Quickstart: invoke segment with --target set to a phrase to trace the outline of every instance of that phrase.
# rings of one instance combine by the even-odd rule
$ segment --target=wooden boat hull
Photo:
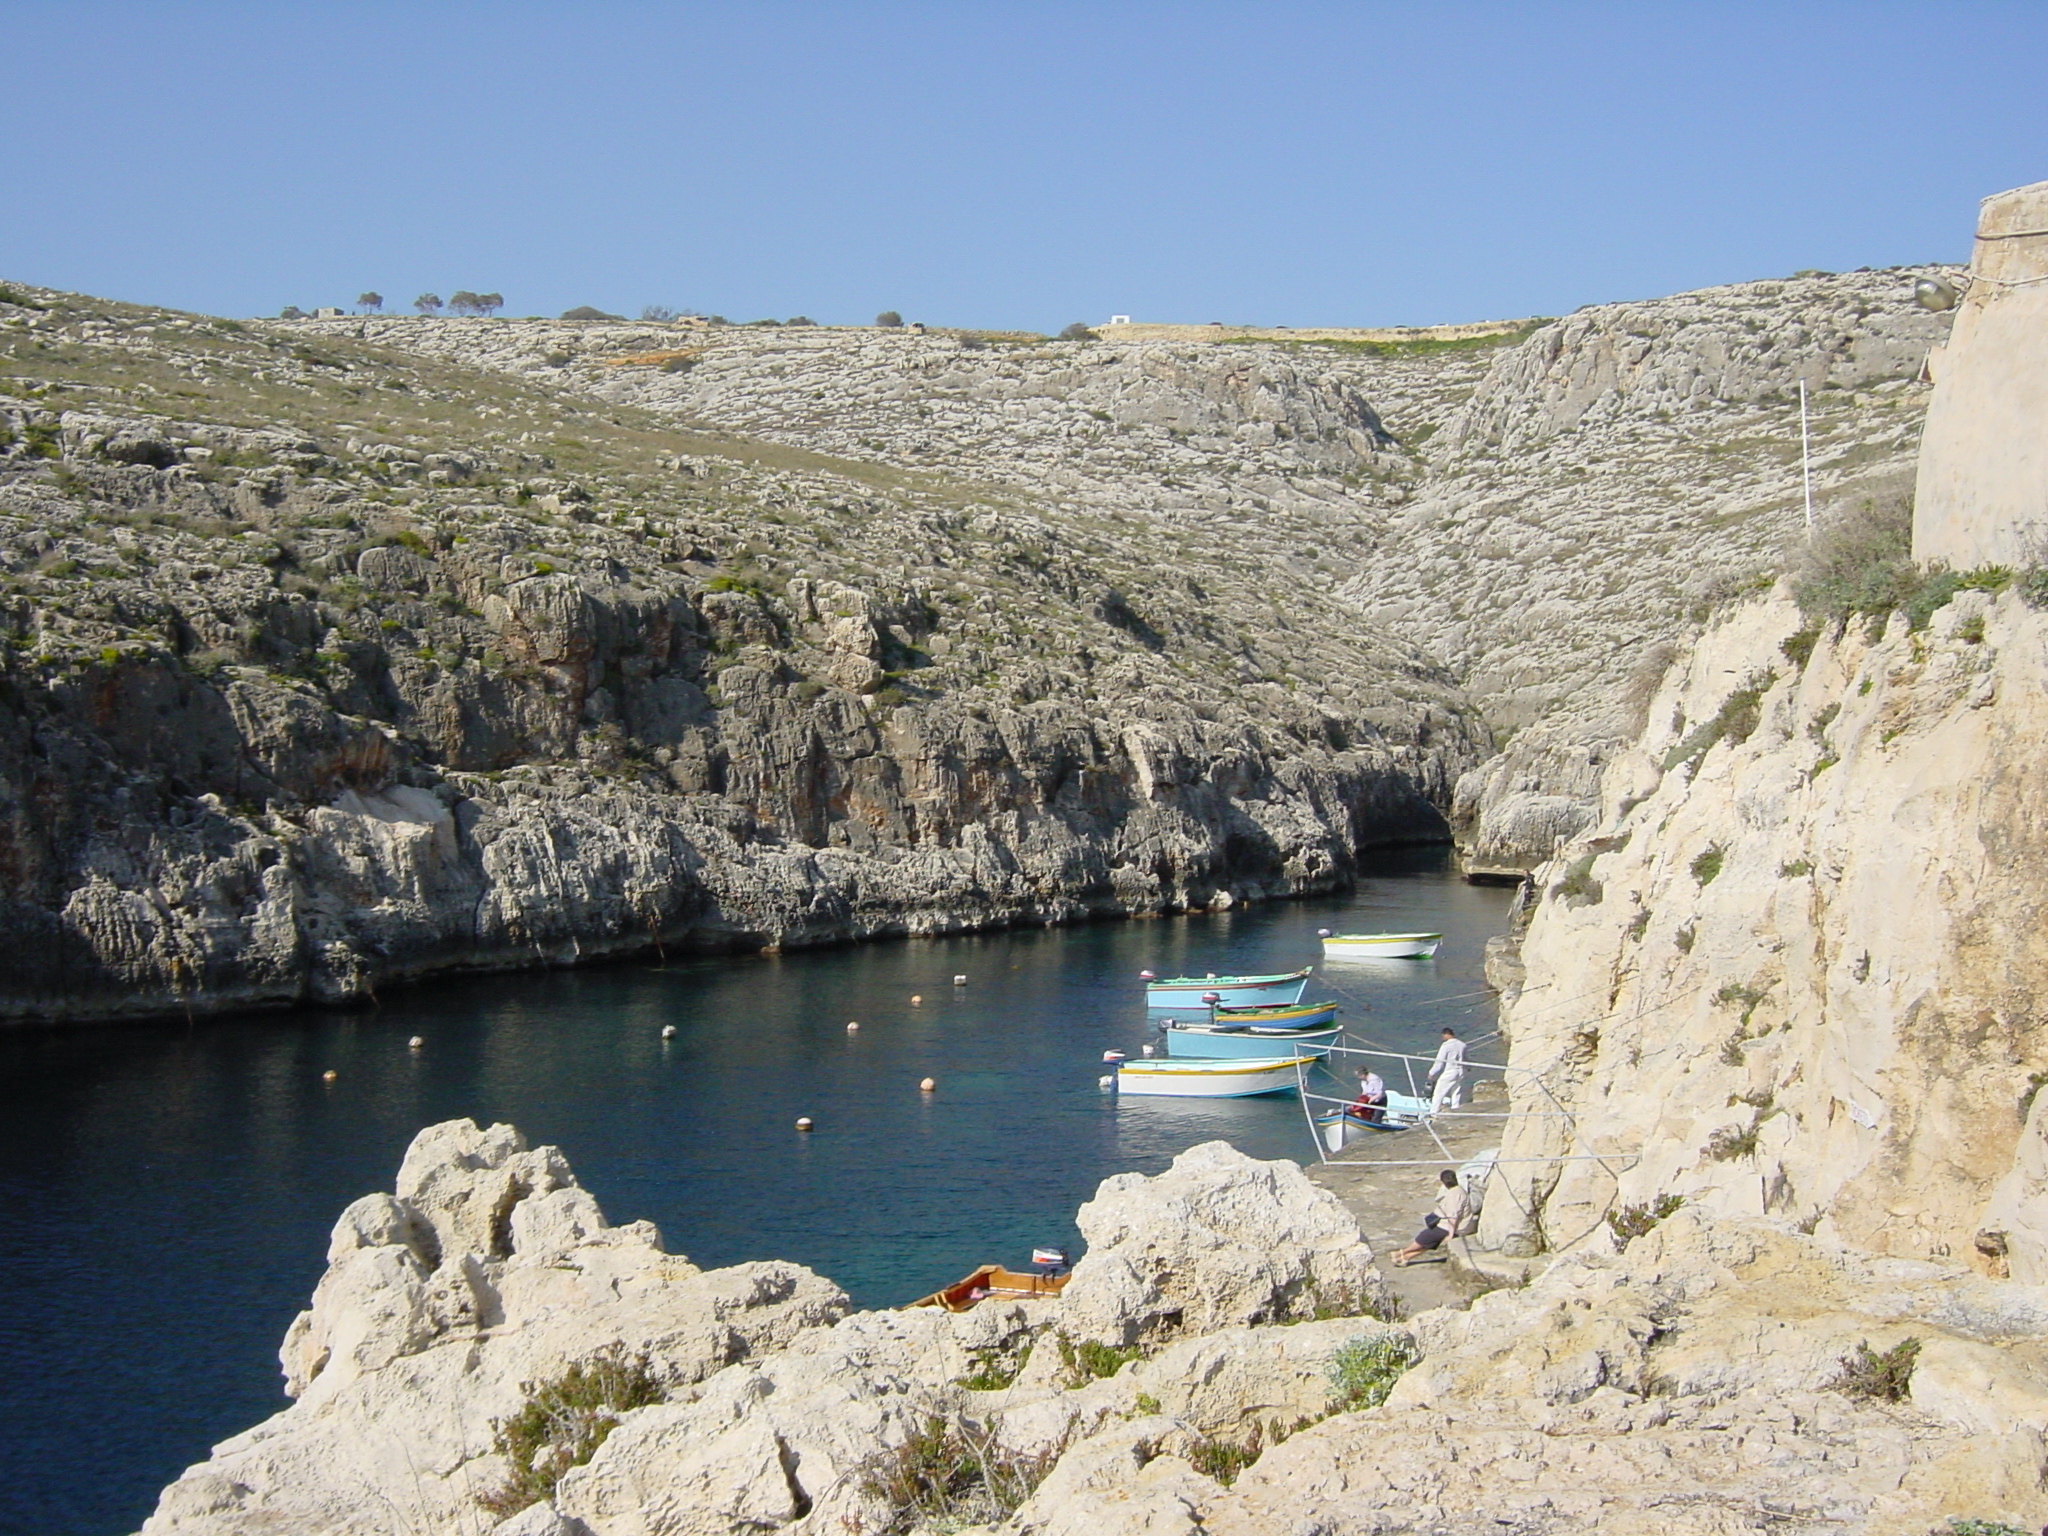
[[[1269,1027],[1308,1028],[1325,1026],[1335,1022],[1339,1006],[1338,1001],[1331,1000],[1318,1003],[1245,1007],[1217,1007],[1213,1022]],[[1188,1022],[1206,1024],[1212,1022],[1206,1006],[1198,1012],[1186,1011]]]
[[[982,1265],[955,1284],[906,1304],[903,1310],[924,1307],[934,1307],[951,1312],[965,1312],[984,1300],[1017,1300],[1056,1296],[1068,1281],[1069,1274],[1048,1275],[1009,1271],[998,1264]]]
[[[1291,1092],[1297,1088],[1297,1066],[1315,1059],[1304,1054],[1256,1059],[1208,1059],[1172,1057],[1122,1063],[1116,1074],[1119,1095],[1191,1098],[1232,1098]]]
[[[1230,1059],[1269,1058],[1279,1051],[1296,1056],[1326,1056],[1341,1030],[1336,1027],[1301,1029],[1253,1027],[1213,1028],[1205,1024],[1171,1025],[1162,1033],[1169,1058]]]
[[[1286,975],[1182,977],[1147,982],[1147,1005],[1152,1010],[1178,1009],[1207,1012],[1206,996],[1216,994],[1218,1007],[1298,1004],[1311,973],[1311,967]]]
[[[1408,934],[1370,934],[1334,935],[1323,939],[1325,960],[1421,958],[1433,956],[1442,940],[1442,933],[1412,933]]]

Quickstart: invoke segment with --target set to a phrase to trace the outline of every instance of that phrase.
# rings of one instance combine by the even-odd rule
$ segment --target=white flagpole
[[[1806,383],[1802,376],[1799,382],[1802,450],[1802,475],[1804,499],[1804,515],[1806,535],[1810,543],[1814,525],[1810,457],[1810,437]]]

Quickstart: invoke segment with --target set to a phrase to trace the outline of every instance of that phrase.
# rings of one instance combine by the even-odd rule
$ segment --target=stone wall
[[[1921,451],[1914,531],[1914,556],[1964,569],[1990,564],[2039,564],[2048,554],[2048,181],[1997,194],[1983,201],[1968,285],[1948,343],[1934,350],[1928,367],[1936,380]]]

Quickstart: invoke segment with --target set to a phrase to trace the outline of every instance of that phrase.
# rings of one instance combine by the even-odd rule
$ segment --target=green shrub
[[[1601,900],[1603,893],[1600,883],[1592,878],[1591,871],[1597,855],[1588,854],[1573,862],[1552,889],[1552,897],[1595,904]]]
[[[1640,1204],[1626,1204],[1615,1210],[1610,1210],[1605,1218],[1619,1249],[1625,1251],[1631,1241],[1645,1234],[1685,1204],[1683,1197],[1667,1193],[1659,1196],[1652,1202]]]
[[[1694,858],[1689,867],[1691,875],[1699,886],[1703,887],[1713,881],[1722,870],[1724,861],[1724,849],[1718,844],[1711,844],[1708,848]]]
[[[1054,1334],[1062,1365],[1070,1386],[1078,1387],[1091,1380],[1111,1378],[1127,1363],[1143,1357],[1144,1351],[1140,1346],[1112,1346],[1094,1340],[1072,1341],[1062,1331]]]
[[[1062,329],[1058,334],[1058,339],[1064,341],[1092,341],[1098,339],[1096,333],[1084,323],[1076,322]]]
[[[1778,873],[1781,878],[1798,878],[1811,874],[1812,866],[1809,860],[1798,859],[1781,863]]]
[[[958,1384],[973,1391],[1000,1391],[1011,1386],[1028,1362],[1032,1349],[1031,1341],[1025,1340],[1020,1348],[991,1347],[974,1350],[971,1354],[972,1367],[968,1375],[958,1379]]]
[[[1726,1162],[1754,1153],[1758,1144],[1758,1130],[1755,1124],[1744,1127],[1722,1127],[1710,1134],[1706,1155],[1716,1161]]]
[[[61,448],[59,430],[55,425],[44,423],[29,423],[23,429],[23,453],[26,457],[50,460],[61,458]]]
[[[1838,1375],[1827,1384],[1828,1389],[1850,1396],[1897,1403],[1907,1398],[1915,1363],[1922,1346],[1919,1338],[1909,1337],[1891,1349],[1881,1353],[1871,1349],[1867,1341],[1861,1341],[1853,1353],[1840,1358]]]
[[[616,1346],[590,1360],[571,1364],[562,1376],[544,1384],[526,1383],[527,1402],[516,1415],[495,1425],[495,1450],[509,1462],[510,1471],[505,1485],[479,1497],[479,1504],[502,1519],[550,1497],[557,1482],[571,1467],[587,1464],[625,1412],[662,1401],[665,1396],[645,1356],[628,1357]]]
[[[1677,931],[1674,935],[1674,944],[1681,954],[1689,954],[1692,950],[1696,941],[1696,926],[1688,925]]]
[[[881,689],[872,696],[873,703],[880,708],[897,708],[908,702],[908,695],[902,688],[891,685]]]
[[[1725,740],[1734,745],[1746,742],[1753,733],[1761,718],[1761,699],[1775,681],[1774,673],[1762,672],[1752,675],[1722,702],[1715,716],[1690,732],[1667,753],[1662,767],[1668,771],[1680,765],[1696,763],[1714,745]]]
[[[958,1530],[969,1525],[998,1523],[1020,1506],[1050,1471],[1065,1445],[1057,1445],[1033,1456],[1012,1452],[1001,1446],[992,1432],[966,1423],[933,1416],[899,1445],[876,1453],[858,1468],[861,1490],[889,1505],[892,1517],[876,1536],[900,1536],[918,1529]]]
[[[1227,1487],[1246,1469],[1256,1462],[1264,1449],[1265,1432],[1255,1419],[1243,1443],[1205,1436],[1195,1439],[1188,1449],[1187,1459],[1196,1471]]]
[[[1802,668],[1807,664],[1817,643],[1820,633],[1820,625],[1809,625],[1781,642],[1780,650],[1794,666]]]
[[[1400,1332],[1351,1338],[1333,1354],[1327,1372],[1341,1410],[1374,1408],[1384,1403],[1403,1374],[1422,1358],[1411,1336]]]
[[[1949,1517],[1949,1536],[2035,1536],[2033,1530],[1998,1521],[1973,1517]]]

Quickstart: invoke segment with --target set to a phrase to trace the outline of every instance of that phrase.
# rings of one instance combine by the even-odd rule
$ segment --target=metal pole
[[[1807,387],[1803,376],[1799,382],[1799,390],[1802,448],[1802,470],[1805,530],[1808,541],[1812,540],[1814,524],[1810,456],[1810,438]]]

